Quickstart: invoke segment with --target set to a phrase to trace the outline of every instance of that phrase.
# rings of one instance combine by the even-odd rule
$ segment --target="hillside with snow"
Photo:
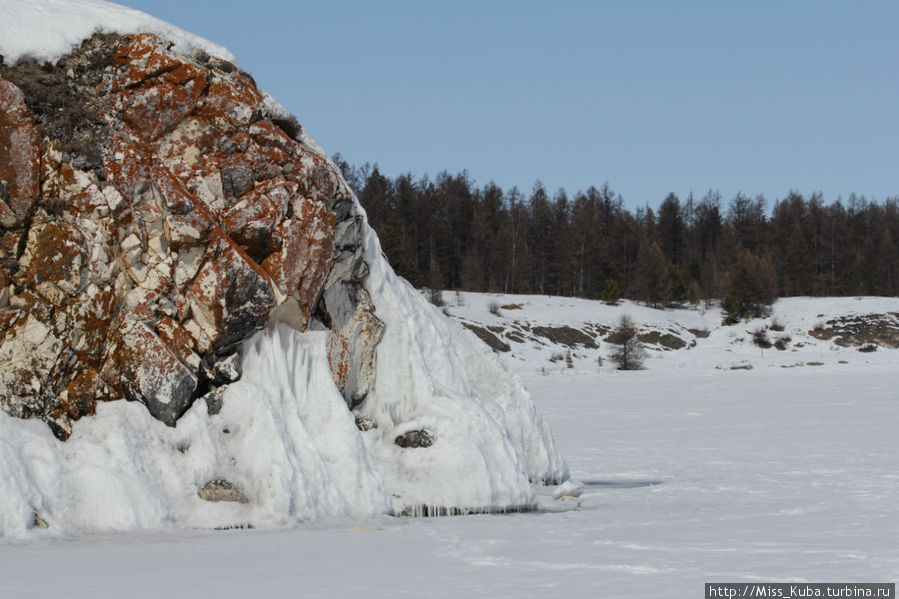
[[[599,301],[543,296],[445,293],[445,312],[485,340],[510,367],[522,374],[584,374],[615,371],[616,366],[610,358],[615,346],[607,341],[622,315],[629,315],[638,326],[638,337],[647,354],[644,366],[648,370],[669,372],[686,370],[699,374],[709,370],[739,370],[833,366],[888,366],[896,364],[899,345],[899,299],[872,297],[813,298],[782,298],[773,305],[770,316],[725,326],[718,302],[694,308],[656,309],[624,299],[613,307]]]

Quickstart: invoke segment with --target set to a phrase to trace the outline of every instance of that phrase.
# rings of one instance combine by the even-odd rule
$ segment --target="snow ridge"
[[[0,5],[0,53],[7,64],[14,64],[22,60],[53,61],[68,53],[85,39],[97,32],[140,33],[154,33],[174,43],[173,50],[185,55],[196,49],[201,50],[211,55],[236,63],[236,57],[223,46],[214,43],[140,11],[102,0],[1,0]]]

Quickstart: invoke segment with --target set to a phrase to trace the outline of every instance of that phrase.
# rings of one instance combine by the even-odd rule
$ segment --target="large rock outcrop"
[[[362,284],[369,271],[361,253],[361,220],[348,189],[329,161],[303,142],[301,126],[265,98],[248,75],[228,62],[196,52],[189,57],[173,53],[168,42],[152,34],[96,35],[56,64],[0,66],[0,407],[11,416],[43,418],[62,440],[70,434],[73,421],[94,412],[97,402],[123,398],[142,402],[156,418],[172,426],[196,399],[239,378],[238,345],[274,317],[303,332],[315,320],[329,329],[329,358],[336,383],[351,407],[363,400],[371,385],[375,347],[384,329]]]

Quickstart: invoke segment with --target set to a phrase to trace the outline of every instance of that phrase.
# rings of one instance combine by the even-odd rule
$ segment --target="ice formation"
[[[219,527],[244,526],[267,527],[334,517],[529,509],[536,502],[532,484],[566,480],[568,469],[555,447],[551,434],[522,385],[474,335],[443,315],[390,269],[372,229],[362,224],[363,256],[370,270],[364,284],[385,331],[377,348],[374,383],[356,412],[371,425],[358,427],[331,375],[327,333],[320,331],[299,332],[276,321],[247,341],[241,351],[243,378],[227,387],[215,409],[196,401],[172,428],[153,418],[141,404],[120,401],[99,405],[95,416],[81,420],[66,443],[58,442],[43,423],[13,418],[0,412],[0,536],[29,534],[37,522],[46,522],[56,534],[174,526]],[[226,50],[139,12],[96,0],[12,2],[0,0],[0,52],[7,62],[28,58],[53,61],[96,30],[157,33],[173,41],[177,52],[204,51],[232,59]],[[248,502],[206,502],[197,493],[207,482],[222,480],[238,489]],[[401,448],[395,440],[408,432],[428,430],[431,446]],[[317,151],[318,145],[303,132],[305,143]],[[266,104],[283,111],[272,98]]]

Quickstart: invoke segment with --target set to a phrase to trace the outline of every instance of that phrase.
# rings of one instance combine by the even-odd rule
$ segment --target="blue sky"
[[[710,188],[720,189],[726,201],[738,192],[764,195],[771,203],[791,190],[823,192],[827,201],[855,192],[880,200],[899,193],[899,1],[617,1],[613,2],[465,0],[438,2],[127,0],[123,2],[229,47],[261,87],[274,94],[331,153],[339,151],[352,163],[377,162],[387,175],[466,170],[480,185],[492,180],[505,188],[515,185],[528,192],[537,178],[552,192],[563,186],[569,193],[608,181],[629,206],[657,206],[669,191],[701,197]]]

